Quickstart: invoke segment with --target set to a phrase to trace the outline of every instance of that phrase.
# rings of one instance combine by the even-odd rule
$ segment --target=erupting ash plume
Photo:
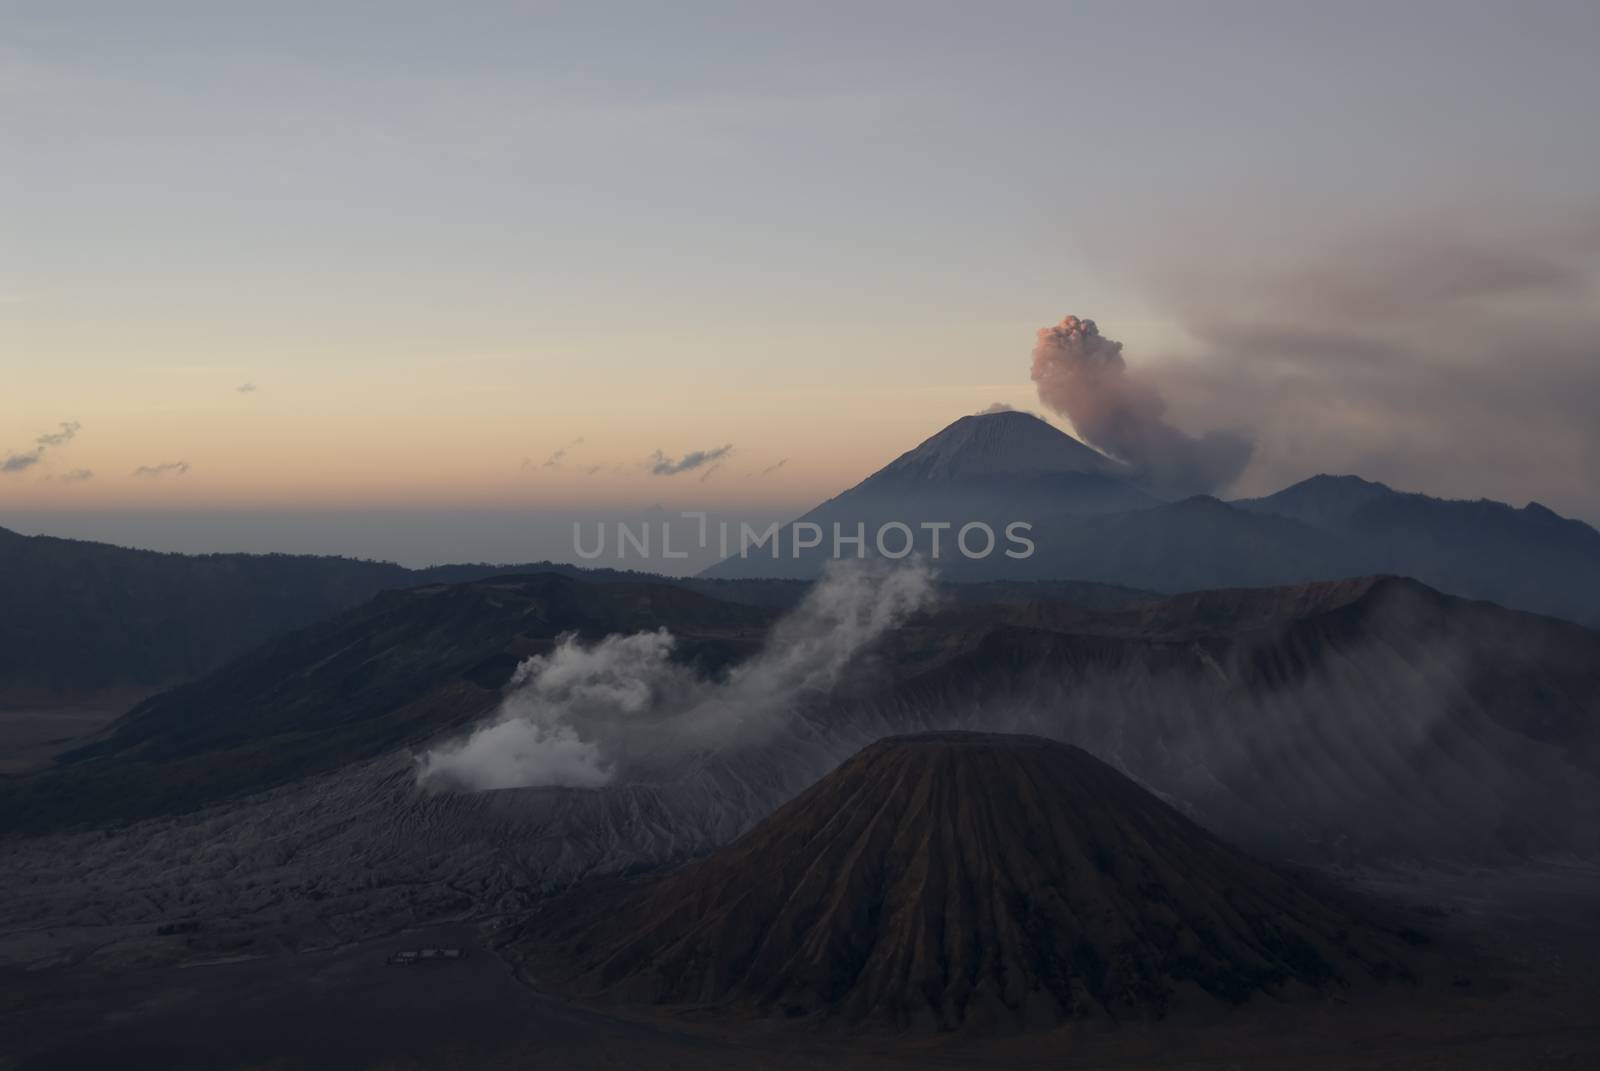
[[[541,786],[594,787],[692,752],[758,743],[779,729],[802,701],[829,691],[852,660],[881,635],[933,600],[932,577],[925,567],[849,561],[837,563],[812,589],[802,604],[777,623],[764,649],[717,680],[707,680],[671,658],[676,639],[666,630],[609,636],[587,648],[569,635],[550,654],[529,658],[518,669],[498,713],[464,740],[429,752],[421,760],[417,778],[422,785],[471,790]]]
[[[1165,421],[1166,403],[1157,387],[1128,373],[1121,343],[1102,336],[1093,321],[1068,315],[1056,327],[1040,329],[1033,353],[1032,376],[1043,404],[1068,418],[1084,440],[1131,466],[1142,481],[1159,494],[1176,497],[1213,492],[1231,483],[1246,468],[1254,443],[1243,435],[1212,431],[1196,439]]]

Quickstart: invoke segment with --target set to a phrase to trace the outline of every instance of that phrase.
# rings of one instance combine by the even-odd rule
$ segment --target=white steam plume
[[[836,562],[796,609],[778,621],[762,651],[714,681],[671,659],[676,640],[667,630],[611,635],[588,647],[569,635],[549,654],[531,657],[519,667],[498,712],[464,740],[431,751],[421,758],[418,777],[422,785],[471,790],[540,786],[596,787],[697,751],[760,743],[782,727],[802,700],[831,690],[851,661],[884,633],[933,600],[932,574],[922,565]]]
[[[1121,343],[1102,336],[1093,321],[1068,315],[1057,326],[1038,330],[1031,373],[1043,404],[1069,418],[1080,437],[1131,466],[1139,479],[1159,494],[1177,497],[1214,492],[1235,481],[1250,460],[1254,443],[1243,435],[1214,431],[1197,438],[1187,434],[1165,420],[1166,403],[1159,389],[1128,372]]]

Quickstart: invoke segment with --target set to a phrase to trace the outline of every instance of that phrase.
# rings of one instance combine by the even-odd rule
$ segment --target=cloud
[[[571,450],[585,441],[585,437],[579,436],[560,447],[550,454],[542,463],[536,464],[531,457],[523,457],[520,468],[525,471],[536,468],[545,469],[561,467]]]
[[[776,462],[761,469],[753,471],[747,474],[748,477],[761,478],[772,474],[785,467],[789,459],[785,457]]]
[[[43,451],[36,449],[26,453],[8,455],[0,464],[0,472],[9,473],[15,473],[25,471],[38,463],[42,459]]]
[[[1004,402],[997,401],[992,403],[987,407],[979,412],[977,415],[988,415],[1015,411],[1013,406]]]
[[[168,475],[180,476],[186,474],[191,470],[188,461],[177,461],[150,466],[140,466],[133,471],[132,475],[139,477],[159,478]]]
[[[71,442],[82,428],[78,422],[60,422],[57,431],[44,433],[38,436],[32,449],[22,453],[11,453],[0,464],[0,473],[19,473],[29,470],[41,462],[48,451],[64,446]]]
[[[1132,266],[1154,300],[1192,344],[1159,363],[1163,391],[1197,422],[1248,424],[1259,446],[1236,491],[1265,493],[1319,472],[1353,472],[1403,489],[1461,498],[1491,497],[1519,504],[1534,500],[1600,522],[1600,420],[1600,303],[1600,228],[1593,212],[1538,219],[1510,210],[1484,213],[1469,221],[1443,219],[1385,227],[1347,227],[1337,234],[1314,235],[1270,254],[1229,256],[1230,245],[1196,238],[1188,261],[1167,248]]]
[[[257,386],[251,382],[247,382],[238,386],[235,390],[239,393],[244,394],[254,393],[258,390]]]
[[[708,679],[672,658],[678,641],[666,630],[610,635],[588,646],[569,634],[551,653],[530,658],[519,667],[497,714],[462,740],[428,752],[419,762],[418,779],[425,786],[471,790],[548,785],[594,787],[637,777],[706,749],[726,750],[758,745],[783,728],[800,704],[824,698],[863,651],[934,598],[931,575],[922,566],[847,561],[835,564],[794,611],[779,620],[761,651],[718,678]]]
[[[554,451],[543,463],[541,467],[546,468],[558,467],[567,455],[569,451],[584,442],[584,436],[579,436],[563,446]]]
[[[693,470],[726,457],[733,451],[732,443],[717,448],[693,451],[676,460],[669,458],[657,449],[645,463],[653,476],[670,476]]]
[[[59,447],[71,441],[81,429],[81,424],[74,422],[64,422],[59,425],[59,431],[40,435],[36,441],[39,446],[48,448]]]
[[[64,483],[76,483],[88,481],[93,478],[94,474],[90,469],[79,468],[51,477],[55,482]]]
[[[1122,355],[1123,344],[1101,335],[1094,321],[1069,315],[1055,326],[1038,330],[1031,372],[1042,403],[1068,418],[1079,435],[1087,442],[1130,466],[1136,478],[1158,493],[1173,497],[1210,493],[1230,485],[1248,464],[1254,445],[1243,433],[1211,431],[1197,437],[1187,434],[1166,420],[1167,403],[1161,390],[1149,378],[1132,373]]]

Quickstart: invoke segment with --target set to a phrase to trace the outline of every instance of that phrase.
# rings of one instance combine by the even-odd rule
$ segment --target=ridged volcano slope
[[[1108,1013],[1117,1018],[1160,1017],[1179,996],[1205,994],[1235,1004],[1261,992],[1289,996],[1405,974],[1402,939],[1357,918],[1346,902],[1232,849],[1084,750],[1035,737],[964,733],[931,733],[890,738],[871,745],[731,845],[676,871],[599,894],[581,893],[553,905],[528,928],[524,943],[543,978],[568,990],[628,1003],[723,1007],[761,1014],[826,1017],[900,1027],[1006,1029]]]

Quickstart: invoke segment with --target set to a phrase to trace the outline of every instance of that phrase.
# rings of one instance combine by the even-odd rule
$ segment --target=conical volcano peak
[[[1032,524],[1099,516],[1155,507],[1160,502],[1138,486],[1124,465],[1103,455],[1034,414],[1000,410],[960,418],[845,491],[799,518],[827,534],[863,529],[870,548],[875,534],[892,524],[912,529],[911,551],[938,562],[948,577],[965,570],[973,574],[1014,578],[1004,564],[1019,564],[1004,556],[969,560],[948,544],[940,551],[928,526],[982,523],[999,533],[1015,522]],[[787,532],[777,540],[774,554],[731,554],[702,574],[714,578],[793,576],[814,577],[822,572],[832,540],[802,548],[789,546]]]
[[[1007,1030],[1087,1017],[1154,1019],[1182,1000],[1235,1004],[1261,994],[1276,999],[1338,991],[1406,971],[1404,943],[1345,900],[1231,848],[1083,749],[1038,737],[974,733],[921,733],[871,744],[732,844],[675,872],[552,908],[527,946],[576,991],[630,1003],[726,1008],[759,1015],[810,1016],[907,1028]]]
[[[1124,474],[1124,467],[1036,416],[1015,410],[962,417],[886,466],[873,478],[900,481],[933,481],[1049,473]]]

